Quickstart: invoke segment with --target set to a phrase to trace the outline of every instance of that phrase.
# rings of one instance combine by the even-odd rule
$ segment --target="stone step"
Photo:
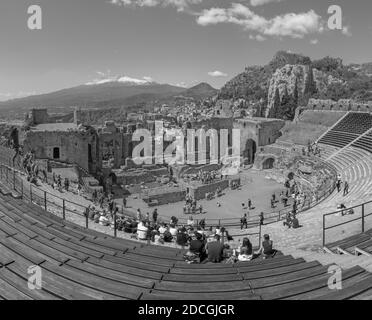
[[[368,271],[372,272],[372,257],[362,256],[333,254],[302,250],[294,249],[281,249],[282,252],[287,255],[291,255],[296,258],[303,258],[306,262],[315,261],[319,261],[323,265],[329,265],[336,264],[340,266],[341,268],[346,269],[352,268],[354,266],[358,265],[364,268]]]

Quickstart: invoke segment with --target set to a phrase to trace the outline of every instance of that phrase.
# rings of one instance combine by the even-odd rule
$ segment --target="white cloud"
[[[309,41],[311,42],[310,43],[314,45],[318,44],[319,40],[317,39],[313,39]]]
[[[352,34],[350,30],[350,27],[348,26],[344,26],[342,29],[342,34],[346,36],[352,36]]]
[[[197,23],[203,26],[214,25],[221,23],[227,23],[239,25],[248,31],[254,31],[264,36],[272,36],[298,38],[302,38],[306,35],[311,34],[320,33],[324,31],[322,19],[315,11],[311,10],[305,13],[289,13],[268,19],[253,12],[246,6],[237,3],[233,3],[230,8],[216,8],[206,9],[202,11],[197,19]]]
[[[257,35],[249,35],[249,39],[254,40],[261,42],[265,41],[267,39],[259,34]]]
[[[253,6],[260,6],[268,3],[275,2],[280,2],[284,0],[250,0],[250,4]]]
[[[153,7],[158,6],[169,7],[167,6],[175,7],[178,11],[182,11],[189,7],[190,5],[197,4],[201,3],[204,0],[111,0],[110,3],[121,6],[143,7]]]

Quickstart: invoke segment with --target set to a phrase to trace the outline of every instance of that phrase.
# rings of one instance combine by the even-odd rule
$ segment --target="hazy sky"
[[[266,64],[277,50],[290,50],[317,58],[329,55],[343,58],[346,63],[372,61],[372,0],[238,0],[234,1],[220,0],[27,0],[0,0],[0,101],[33,93],[42,93],[86,83],[98,79],[123,75],[139,79],[149,77],[160,83],[180,84],[189,86],[204,80],[217,88],[249,65]],[[343,10],[343,30],[331,31],[327,26],[329,5],[340,5]],[[28,6],[37,4],[42,8],[42,30],[28,30]]]

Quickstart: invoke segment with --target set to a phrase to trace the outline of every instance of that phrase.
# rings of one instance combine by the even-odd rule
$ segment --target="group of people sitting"
[[[341,204],[337,206],[337,209],[342,211],[340,211],[339,210],[338,215],[340,214],[342,216],[347,215],[351,215],[355,213],[353,208],[349,208],[349,209],[344,205],[346,204],[341,203]]]
[[[181,246],[186,246],[191,237],[194,232],[197,232],[201,234],[209,234],[213,231],[210,227],[207,231],[205,228],[205,219],[201,219],[197,225],[192,216],[189,217],[186,225],[182,226],[178,226],[178,218],[172,217],[169,223],[161,222],[157,222],[157,214],[155,218],[153,213],[153,220],[149,220],[149,215],[147,214],[145,219],[136,220],[138,221],[136,228],[132,230],[133,236],[140,240],[146,240],[154,242],[157,244],[162,244],[168,242],[168,243],[173,242]],[[219,232],[217,227],[216,229],[218,233]]]
[[[112,207],[111,212],[112,210],[113,212],[115,203],[114,205],[113,194],[109,192],[107,196],[103,190],[100,191],[95,189],[92,193],[92,200],[95,205],[101,207],[99,208],[104,208],[106,205],[110,210],[110,207]]]
[[[218,263],[222,262],[227,263],[234,263],[240,261],[250,261],[262,255],[264,259],[275,256],[276,252],[273,248],[273,243],[268,234],[264,235],[264,238],[258,251],[255,252],[252,244],[249,239],[250,238],[245,237],[241,245],[234,249],[229,244],[224,242],[226,230],[222,227],[219,233],[215,233],[208,237],[204,237],[196,232],[190,239],[188,252],[184,255],[184,259],[189,263]],[[229,240],[228,236],[225,237]]]
[[[94,222],[104,226],[110,226],[114,229],[115,222],[114,217],[116,217],[116,222],[118,222],[120,218],[119,212],[119,208],[117,207],[112,208],[108,207],[107,210],[105,207],[102,211],[97,209],[93,206],[89,206],[86,210],[86,214],[89,219]]]
[[[289,227],[287,228],[291,228],[296,229],[300,227],[299,222],[297,216],[295,212],[288,212],[286,215],[286,219],[283,223],[283,225]]]

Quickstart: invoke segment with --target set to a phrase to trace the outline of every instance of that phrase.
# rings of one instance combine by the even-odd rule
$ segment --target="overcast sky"
[[[19,0],[0,0],[0,101],[36,93],[43,93],[107,78],[125,75],[137,79],[152,79],[157,82],[188,86],[205,81],[218,88],[235,75],[243,71],[245,66],[267,63],[277,50],[289,50],[317,58],[329,55],[343,58],[344,62],[372,62],[372,0],[238,0],[234,1],[220,0]],[[340,5],[343,10],[343,30],[330,31],[327,26],[328,7],[335,4]],[[35,3],[42,7],[42,30],[28,30],[27,25],[27,8]]]

